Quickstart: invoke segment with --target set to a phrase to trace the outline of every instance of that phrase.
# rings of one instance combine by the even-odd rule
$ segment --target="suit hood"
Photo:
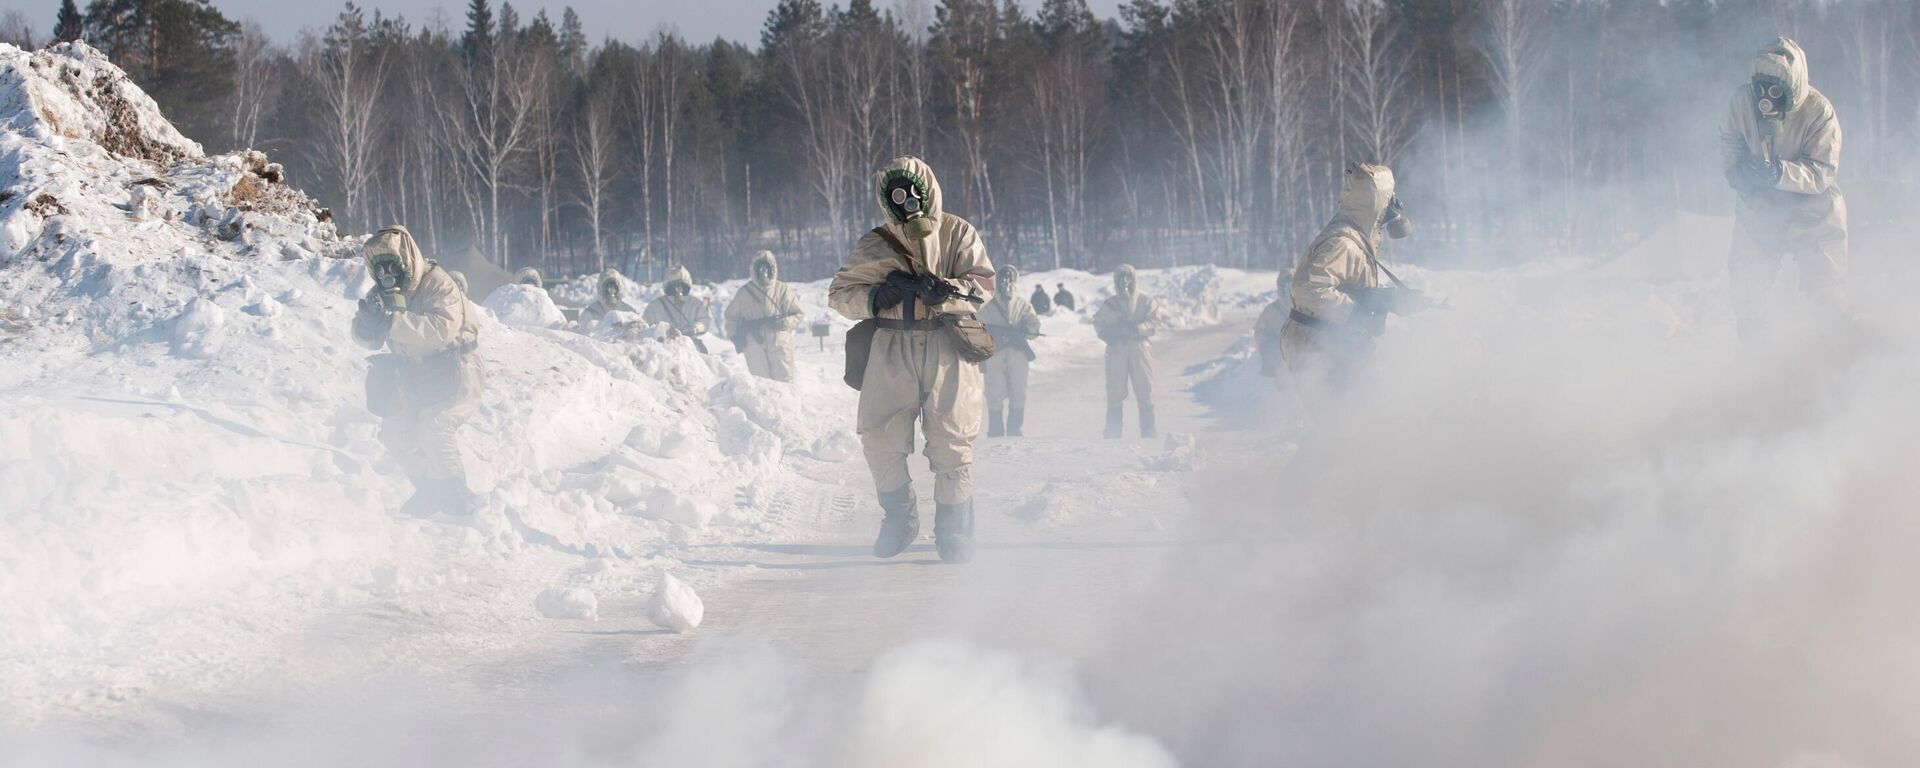
[[[620,274],[612,268],[604,270],[596,284],[595,297],[603,307],[611,308],[615,306],[615,299],[611,297],[612,290],[620,286]]]
[[[398,258],[402,267],[403,277],[399,288],[404,291],[413,291],[426,271],[426,261],[413,237],[407,228],[401,225],[392,225],[380,230],[368,239],[363,249],[363,257],[370,271],[376,261],[388,258]]]
[[[881,210],[887,227],[897,235],[905,238],[909,236],[903,227],[904,223],[896,218],[885,202],[885,189],[890,180],[903,175],[911,178],[920,189],[927,204],[927,218],[938,224],[944,213],[944,200],[941,188],[930,165],[917,157],[901,156],[892,160],[876,174],[874,184],[875,201]]]
[[[689,271],[683,266],[675,266],[668,274],[666,278],[663,282],[663,289],[667,289],[666,292],[670,292],[671,287],[677,283],[686,285],[690,291],[693,285]]]
[[[771,251],[763,250],[756,253],[750,260],[749,279],[758,282],[758,269],[763,263],[771,267],[771,278],[768,283],[779,280],[779,265],[776,257]]]
[[[1347,168],[1339,201],[1340,215],[1362,228],[1369,238],[1376,237],[1382,214],[1386,211],[1395,194],[1395,179],[1393,173],[1387,166],[1368,163],[1354,163]]]
[[[1773,76],[1788,84],[1790,102],[1785,111],[1792,112],[1805,102],[1810,91],[1810,73],[1804,52],[1791,38],[1779,37],[1762,47],[1753,59],[1752,74]]]

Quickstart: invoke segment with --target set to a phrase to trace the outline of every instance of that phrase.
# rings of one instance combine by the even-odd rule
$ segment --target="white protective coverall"
[[[631,305],[627,304],[621,294],[622,288],[619,272],[609,267],[602,274],[596,284],[595,301],[582,309],[579,318],[579,323],[584,329],[596,325],[608,314],[615,311],[626,312],[634,311]]]
[[[1161,319],[1154,298],[1139,293],[1135,268],[1122,264],[1114,273],[1115,295],[1102,302],[1092,321],[1102,340],[1106,342],[1105,355],[1106,388],[1108,411],[1108,436],[1118,437],[1122,407],[1131,388],[1139,409],[1143,436],[1153,436],[1153,387],[1154,361],[1151,336],[1160,329]]]
[[[977,316],[996,341],[997,353],[981,365],[984,374],[990,436],[1001,433],[1019,436],[1022,432],[1032,350],[1027,341],[1040,334],[1040,320],[1031,303],[1019,295],[1017,284],[1019,273],[1013,266],[1001,266],[999,270],[1000,282],[993,300],[980,309]]]
[[[1281,354],[1301,391],[1311,398],[1345,386],[1358,363],[1372,351],[1375,336],[1357,318],[1357,303],[1351,291],[1382,287],[1382,275],[1377,259],[1381,219],[1395,196],[1395,180],[1390,168],[1358,162],[1347,169],[1337,212],[1296,264],[1290,291],[1292,308],[1278,338]]]
[[[456,437],[458,428],[476,412],[483,382],[482,365],[472,352],[480,332],[470,312],[470,305],[446,269],[424,258],[406,227],[390,225],[370,238],[364,250],[370,263],[382,254],[396,254],[404,265],[405,281],[399,286],[406,308],[393,314],[390,330],[381,337],[368,336],[355,324],[355,341],[371,349],[385,349],[401,358],[400,374],[381,423],[379,438],[417,487],[427,482],[459,480],[464,485],[465,472]],[[445,369],[452,371],[453,382],[425,382],[422,377]],[[430,399],[421,393],[430,389],[447,389],[440,397]],[[446,362],[443,354],[457,358],[448,369],[433,364]],[[368,293],[371,300],[380,301],[380,286]]]
[[[690,274],[682,265],[671,271],[663,285],[664,291],[663,295],[649,303],[642,314],[642,320],[650,326],[665,322],[679,333],[696,340],[708,331],[709,307],[705,299],[695,297],[688,293],[681,295],[674,290],[676,286],[683,286],[690,292],[692,285]]]
[[[1824,95],[1811,86],[1805,54],[1794,41],[1780,37],[1762,48],[1753,61],[1752,74],[1776,77],[1789,85],[1790,101],[1781,119],[1761,118],[1751,83],[1743,84],[1734,94],[1721,127],[1722,161],[1732,183],[1734,168],[1750,155],[1779,163],[1779,180],[1769,188],[1739,189],[1729,267],[1729,279],[1733,308],[1743,336],[1764,332],[1769,289],[1784,257],[1791,255],[1798,263],[1801,290],[1830,309],[1844,309],[1848,243],[1846,204],[1837,180],[1843,134],[1834,107]]]
[[[736,341],[751,373],[756,376],[786,382],[794,381],[795,371],[793,332],[802,321],[804,313],[791,286],[778,278],[778,263],[772,251],[760,251],[750,261],[750,278],[733,297],[725,310],[724,317],[729,333],[741,337]]]
[[[914,422],[919,421],[926,437],[925,453],[935,474],[935,497],[938,504],[957,505],[972,501],[972,445],[982,429],[982,375],[978,366],[962,360],[950,333],[940,329],[899,329],[882,326],[874,335],[859,398],[857,428],[878,491],[884,496],[909,487],[908,456],[913,452]],[[962,295],[990,300],[994,292],[994,268],[973,225],[945,211],[942,192],[931,168],[918,158],[901,156],[876,175],[882,185],[891,172],[909,173],[926,188],[932,231],[919,239],[883,208],[884,228],[908,246],[915,264],[911,268],[881,236],[871,231],[859,239],[829,285],[830,307],[855,322],[878,316],[884,321],[927,320],[941,314],[974,314],[978,305],[957,297],[933,306],[915,301],[874,312],[871,291],[896,270],[933,275],[946,281]],[[915,309],[912,318],[901,317],[909,303]]]

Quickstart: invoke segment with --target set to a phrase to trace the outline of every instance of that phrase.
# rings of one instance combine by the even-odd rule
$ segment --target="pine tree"
[[[62,0],[56,20],[55,28],[53,33],[55,42],[66,42],[81,39],[84,33],[84,18],[77,7],[75,0]]]
[[[484,59],[492,48],[495,29],[493,15],[488,0],[470,0],[467,15],[469,25],[461,41],[461,51],[470,62]]]
[[[560,51],[570,74],[576,77],[583,77],[586,71],[587,55],[589,45],[580,17],[569,5],[563,12],[560,33]]]

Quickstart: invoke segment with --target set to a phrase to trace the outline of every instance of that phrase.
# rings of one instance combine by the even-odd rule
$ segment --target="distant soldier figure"
[[[1336,214],[1297,262],[1290,286],[1291,308],[1278,340],[1287,368],[1309,400],[1345,391],[1360,366],[1371,357],[1377,337],[1384,332],[1388,314],[1408,315],[1433,305],[1421,292],[1403,287],[1376,258],[1382,235],[1399,240],[1410,235],[1413,227],[1397,196],[1394,174],[1387,166],[1357,162],[1347,168]]]
[[[709,307],[706,300],[690,296],[692,285],[690,274],[683,265],[670,272],[663,286],[663,295],[648,304],[643,313],[642,320],[650,326],[665,323],[670,326],[673,335],[684,336],[692,341],[693,345],[703,353],[709,351],[701,337],[708,332]]]
[[[1100,337],[1106,344],[1107,410],[1106,438],[1112,439],[1122,437],[1123,407],[1130,388],[1136,400],[1139,412],[1141,437],[1157,436],[1152,381],[1154,365],[1151,337],[1159,328],[1161,321],[1154,298],[1138,293],[1135,269],[1129,265],[1122,265],[1113,274],[1115,294],[1102,304],[1092,320]]]
[[[1053,301],[1042,285],[1036,284],[1034,291],[1029,301],[1033,310],[1039,314],[1045,315],[1051,313],[1053,306]]]
[[[1073,312],[1077,309],[1075,296],[1067,290],[1063,283],[1057,283],[1058,290],[1054,298],[1054,304],[1059,307],[1069,312]]]
[[[978,317],[995,341],[997,353],[981,365],[985,380],[988,421],[988,437],[1022,436],[1028,378],[1029,364],[1035,357],[1029,340],[1040,334],[1040,322],[1033,306],[1017,294],[1018,269],[1011,266],[1001,266],[998,271],[999,284],[993,299],[980,310]]]
[[[803,319],[804,313],[791,287],[778,277],[778,265],[773,252],[762,250],[753,257],[750,266],[752,278],[740,288],[726,308],[725,317],[729,334],[737,350],[745,357],[749,370],[753,375],[791,383],[795,375],[793,333]]]
[[[580,312],[580,325],[584,327],[597,324],[607,315],[613,312],[633,312],[637,310],[625,302],[623,296],[624,290],[619,272],[611,268],[604,270],[596,285],[596,297],[594,302]]]

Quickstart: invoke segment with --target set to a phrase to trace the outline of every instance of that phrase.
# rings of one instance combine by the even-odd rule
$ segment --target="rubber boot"
[[[1008,411],[1006,429],[1007,435],[1013,437],[1019,437],[1023,436],[1024,408],[1012,408]]]
[[[906,550],[919,536],[919,522],[915,496],[910,484],[896,491],[879,494],[880,505],[885,513],[880,530],[873,547],[873,555],[880,558],[891,558]]]
[[[992,438],[1003,437],[1005,434],[1003,415],[1001,411],[997,410],[990,410],[988,414],[987,437]]]
[[[1142,405],[1139,413],[1140,423],[1140,433],[1142,438],[1153,438],[1157,437],[1154,407],[1148,405]]]
[[[936,549],[943,562],[957,564],[971,562],[974,550],[973,525],[973,502],[970,500],[956,504],[936,504],[935,539]]]
[[[1107,410],[1106,425],[1104,436],[1108,439],[1117,439],[1122,437],[1123,417],[1122,407],[1118,405],[1109,405]]]

